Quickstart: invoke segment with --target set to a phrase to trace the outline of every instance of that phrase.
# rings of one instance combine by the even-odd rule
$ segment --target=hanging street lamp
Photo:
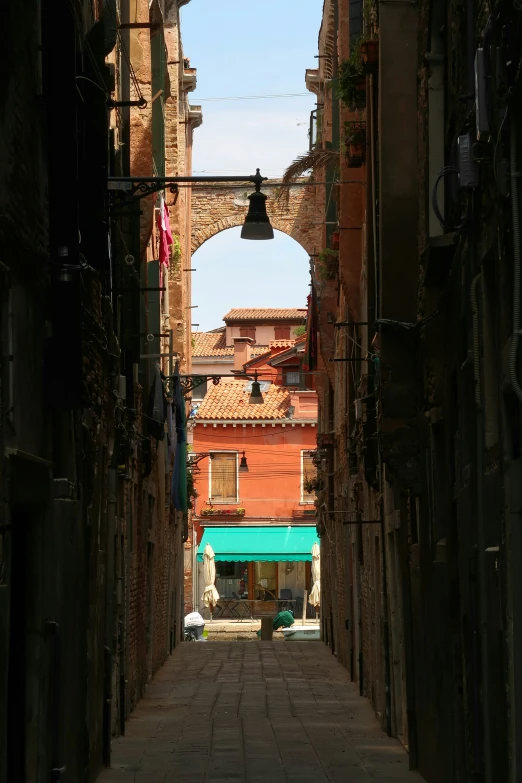
[[[263,180],[257,168],[255,177],[256,181],[256,191],[248,196],[249,202],[249,208],[241,232],[241,238],[251,240],[266,240],[274,238],[274,233],[266,209],[266,204],[267,196],[260,191],[261,183]]]
[[[249,404],[264,404],[263,396],[262,396],[260,384],[257,378],[257,374],[256,374],[251,387],[251,394],[249,400]]]

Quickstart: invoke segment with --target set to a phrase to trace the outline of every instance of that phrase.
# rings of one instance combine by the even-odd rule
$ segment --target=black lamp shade
[[[248,196],[249,200],[249,207],[241,233],[241,238],[255,240],[265,240],[274,238],[274,233],[267,214],[266,207],[266,203],[267,195],[256,191]]]
[[[262,395],[259,382],[255,379],[252,383],[251,394],[249,400],[249,404],[264,404],[263,396]]]
[[[239,471],[242,472],[248,472],[248,467],[247,460],[245,454],[245,452],[243,452],[243,456],[241,458],[239,467]]]

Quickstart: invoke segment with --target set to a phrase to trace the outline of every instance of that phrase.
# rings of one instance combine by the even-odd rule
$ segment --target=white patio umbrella
[[[213,608],[219,599],[219,594],[215,586],[216,569],[215,568],[215,554],[211,546],[207,543],[205,547],[203,555],[205,588],[202,597],[202,599],[205,605],[210,608],[211,620]]]
[[[311,575],[312,575],[313,586],[308,600],[311,605],[317,608],[320,604],[320,549],[318,544],[314,543],[311,551],[312,557]]]

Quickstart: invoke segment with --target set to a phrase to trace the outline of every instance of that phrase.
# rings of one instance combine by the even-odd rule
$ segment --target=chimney
[[[304,390],[290,390],[290,405],[294,408],[293,417],[295,419],[306,420],[317,420],[318,412],[318,400],[316,391]]]
[[[234,337],[234,371],[243,371],[245,364],[251,360],[251,346],[255,340],[249,337]]]

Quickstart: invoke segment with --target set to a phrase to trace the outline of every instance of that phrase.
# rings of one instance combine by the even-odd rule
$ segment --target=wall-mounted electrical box
[[[459,183],[461,188],[467,188],[472,189],[478,187],[479,183],[479,171],[477,163],[473,160],[472,149],[473,140],[470,132],[458,136],[458,161]]]

